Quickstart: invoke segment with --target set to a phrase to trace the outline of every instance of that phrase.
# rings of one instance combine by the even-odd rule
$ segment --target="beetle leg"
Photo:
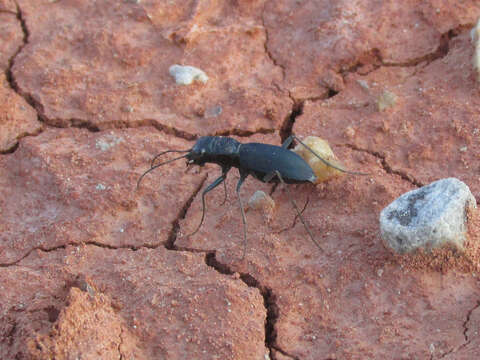
[[[265,175],[262,181],[266,183],[270,182],[276,174],[277,173],[273,172],[272,173]]]
[[[205,195],[216,187],[221,183],[225,181],[227,173],[228,172],[225,172],[206,188],[205,189],[202,194],[202,215],[201,220],[195,231],[185,236],[191,236],[198,232],[198,231],[203,223],[205,215],[206,210],[205,199]]]
[[[295,136],[296,135],[291,135],[283,142],[282,147],[283,148],[288,148],[292,142]]]
[[[308,226],[303,217],[290,193],[290,192],[280,173],[278,170],[274,170],[276,175],[284,186],[287,192],[287,195],[291,202],[294,208],[297,213],[297,215],[301,220],[310,237],[313,242],[320,250],[320,251],[324,252],[324,251],[320,245],[315,239],[312,234]]]
[[[244,210],[242,202],[240,195],[240,188],[244,181],[248,175],[248,173],[243,171],[239,169],[240,174],[240,178],[237,184],[236,191],[240,208],[241,210],[243,224],[244,240],[244,248],[243,252],[242,261],[245,257],[246,253],[247,242],[246,229],[246,219]]]
[[[224,186],[224,199],[220,205],[221,206],[223,206],[225,203],[227,199],[227,194],[226,183],[225,181],[223,182]]]
[[[223,182],[224,188],[224,199],[220,206],[223,206],[225,203],[227,199],[227,192],[226,183],[225,181]],[[226,175],[229,171],[232,168],[230,167],[222,167],[222,176],[223,174],[226,178]]]

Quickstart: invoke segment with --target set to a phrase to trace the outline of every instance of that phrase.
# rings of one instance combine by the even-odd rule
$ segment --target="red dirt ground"
[[[475,1],[374,1],[354,2],[341,0],[153,1],[0,0],[0,353],[2,359],[405,359],[475,359],[480,348],[479,211],[471,208],[468,215],[468,241],[462,254],[445,249],[405,256],[393,255],[383,246],[377,219],[381,210],[402,193],[441,178],[455,177],[467,183],[475,197],[480,200],[480,86],[472,62],[474,49],[468,33],[480,16],[480,4]],[[205,223],[195,235],[189,236],[201,219],[201,190],[221,174],[218,166],[186,167],[182,159],[149,173],[136,190],[137,181],[155,154],[168,149],[188,150],[201,135],[230,135],[240,141],[279,144],[290,134],[325,138],[342,164],[348,169],[370,173],[366,176],[344,176],[316,185],[271,186],[249,177],[240,191],[244,205],[257,189],[272,195],[276,207],[271,213],[247,208],[247,251],[243,259],[243,224],[235,191],[238,171],[229,172],[225,205],[222,185],[208,194]],[[167,70],[173,63],[201,68],[210,78],[206,84],[177,85]],[[322,250],[313,244],[290,204],[295,199]]]

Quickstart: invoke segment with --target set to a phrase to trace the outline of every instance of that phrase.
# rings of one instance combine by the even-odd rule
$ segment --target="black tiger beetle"
[[[222,174],[202,191],[202,216],[198,227],[187,237],[197,233],[204,221],[206,207],[205,202],[205,195],[222,183],[224,184],[226,198],[225,178],[233,166],[239,170],[240,178],[236,187],[236,191],[242,217],[244,247],[242,260],[245,256],[247,243],[246,230],[246,219],[243,205],[240,195],[240,189],[246,178],[250,175],[264,183],[275,182],[284,184],[315,183],[317,178],[309,164],[304,159],[294,152],[288,149],[293,140],[297,141],[325,164],[342,172],[357,175],[368,175],[364,173],[348,171],[336,166],[318,155],[295,135],[290,135],[281,146],[259,143],[241,143],[231,137],[215,136],[207,136],[199,138],[192,148],[188,150],[168,150],[158,154],[153,158],[150,168],[142,174],[137,183],[137,189],[145,175],[159,167],[185,157],[188,165],[193,164],[201,166],[207,163],[216,163],[222,168]],[[312,234],[293,198],[287,194],[297,214],[314,244],[322,251],[323,250]],[[186,154],[155,165],[155,160],[162,155],[170,152]]]

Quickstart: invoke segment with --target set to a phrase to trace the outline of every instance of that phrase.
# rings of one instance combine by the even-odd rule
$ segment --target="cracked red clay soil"
[[[480,15],[480,5],[474,1],[362,1],[220,1],[120,2],[0,0],[0,275],[0,359],[278,359],[475,359],[480,348],[479,217],[476,209],[469,213],[469,241],[466,254],[442,252],[397,258],[384,248],[378,229],[378,213],[401,193],[440,178],[455,176],[469,185],[475,197],[480,199],[480,88],[471,65],[473,49],[468,32]],[[258,141],[277,144],[292,131],[300,136],[315,135],[326,139],[347,168],[367,172],[369,176],[345,176],[316,186],[300,185],[289,188],[300,208],[308,201],[304,216],[324,251],[318,251],[295,216],[285,189],[279,185],[272,193],[277,206],[271,222],[258,210],[247,210],[248,246],[243,260],[242,222],[235,194],[237,171],[230,172],[227,182],[228,199],[224,206],[221,187],[208,194],[206,222],[195,236],[185,237],[197,225],[201,215],[201,188],[221,173],[216,166],[186,169],[183,160],[169,164],[149,174],[136,191],[136,181],[156,153],[168,149],[188,149],[200,135],[232,134],[242,141]],[[199,67],[209,75],[208,84],[176,85],[167,70],[173,63]],[[256,189],[271,193],[272,187],[249,178],[241,190],[245,204]],[[393,94],[394,102],[381,111],[378,101],[386,94]]]

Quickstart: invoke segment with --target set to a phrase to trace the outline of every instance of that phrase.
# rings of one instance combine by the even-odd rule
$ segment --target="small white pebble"
[[[365,89],[369,89],[369,86],[367,81],[363,80],[357,80],[357,82],[361,87]]]
[[[209,78],[203,71],[195,67],[191,66],[184,66],[175,64],[170,67],[169,70],[170,75],[174,77],[177,84],[184,85],[188,85],[195,81],[199,81],[203,83],[207,82]]]
[[[124,141],[124,139],[111,134],[107,134],[101,138],[97,139],[95,144],[96,148],[102,150],[100,151],[105,151],[114,146]]]
[[[272,209],[275,207],[275,203],[273,199],[267,194],[263,191],[257,190],[250,198],[248,201],[248,206],[254,210],[267,209]]]

